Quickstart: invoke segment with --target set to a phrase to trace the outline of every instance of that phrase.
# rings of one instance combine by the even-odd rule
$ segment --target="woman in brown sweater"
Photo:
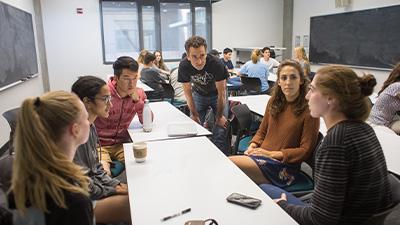
[[[256,134],[251,141],[248,148],[243,156],[231,156],[230,159],[257,184],[270,183],[279,187],[285,187],[295,183],[300,171],[300,164],[309,157],[311,156],[317,141],[319,129],[319,119],[311,118],[305,97],[309,82],[305,76],[300,64],[293,60],[285,60],[280,65],[277,72],[278,80],[272,91],[272,95],[269,101],[261,124]]]

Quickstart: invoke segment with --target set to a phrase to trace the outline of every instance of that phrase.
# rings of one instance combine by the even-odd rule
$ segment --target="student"
[[[378,97],[374,105],[373,105],[371,113],[368,120],[370,122],[373,124],[384,126],[389,128],[395,132],[395,133],[400,134],[400,118],[397,113],[400,111],[400,61],[395,67],[390,74],[388,78],[384,83],[382,89],[378,93]]]
[[[114,76],[110,78],[107,84],[111,92],[111,102],[113,106],[110,108],[109,117],[105,118],[98,117],[95,121],[95,126],[97,129],[99,138],[100,138],[101,149],[99,149],[101,156],[101,163],[109,175],[111,174],[110,168],[110,164],[114,159],[124,163],[123,144],[131,141],[127,129],[136,114],[139,116],[139,121],[143,124],[143,113],[144,101],[147,97],[143,89],[137,87],[138,73],[138,63],[132,58],[128,56],[121,56],[113,63]]]
[[[301,65],[303,69],[305,76],[310,78],[311,72],[310,68],[310,64],[308,58],[306,54],[306,52],[303,46],[298,46],[300,47],[296,47],[294,51],[295,51],[295,60],[297,60]],[[312,80],[311,78],[310,80]]]
[[[228,157],[257,184],[268,183],[281,187],[285,187],[295,183],[299,177],[301,163],[310,157],[313,151],[317,141],[319,129],[319,119],[315,119],[310,116],[305,97],[308,86],[308,81],[305,77],[301,68],[300,64],[292,60],[284,60],[278,68],[278,81],[273,90],[272,95],[269,101],[261,124],[256,134],[251,141],[248,148],[243,156],[234,156]]]
[[[138,79],[140,79],[141,73],[142,68],[143,70],[144,64],[144,58],[146,54],[151,53],[148,50],[144,49],[142,50],[141,50],[137,59],[138,67],[138,75],[139,75]]]
[[[184,92],[186,97],[187,103],[191,113],[191,118],[199,124],[204,125],[206,113],[209,107],[211,107],[214,113],[216,120],[216,126],[214,126],[213,135],[213,143],[223,151],[228,151],[227,140],[225,135],[228,122],[224,114],[223,116],[226,96],[226,78],[230,76],[227,71],[219,59],[209,54],[206,54],[207,44],[204,38],[197,36],[193,36],[185,42],[185,49],[187,53],[187,57],[182,60],[179,65],[178,76],[178,82],[183,83]]]
[[[213,49],[209,52],[209,54],[214,56],[218,58],[220,58],[220,56],[221,52],[217,51],[219,50]]]
[[[261,92],[266,93],[269,88],[268,81],[268,74],[269,76],[268,68],[266,64],[260,62],[260,59],[262,55],[260,50],[255,48],[252,52],[251,56],[251,60],[247,62],[241,67],[239,73],[237,74],[241,75],[245,74],[249,76],[250,77],[256,77],[260,79],[261,83]]]
[[[228,71],[228,72],[232,73],[234,68],[233,64],[231,60],[232,56],[232,51],[233,53],[232,49],[228,48],[225,48],[223,51],[223,58],[221,58],[221,60],[224,65]]]
[[[266,64],[268,68],[270,73],[273,73],[273,68],[275,68],[279,66],[279,62],[273,58],[269,57],[271,56],[271,49],[268,47],[264,47],[262,50],[263,58],[260,59],[261,62]]]
[[[314,225],[347,224],[363,224],[372,215],[388,209],[391,205],[391,193],[385,159],[382,149],[373,129],[364,122],[369,113],[369,105],[367,97],[371,94],[376,83],[375,79],[371,74],[360,78],[351,69],[341,66],[328,66],[319,70],[312,82],[307,97],[312,117],[317,118],[322,117],[328,130],[324,140],[315,153],[316,158],[314,172],[314,191],[309,205],[297,206],[286,203],[286,195],[282,194],[281,198],[276,201],[284,210],[300,224]]]
[[[164,90],[163,86],[160,84],[165,83],[166,83],[166,80],[162,77],[160,75],[157,69],[154,68],[154,63],[156,59],[156,58],[155,54],[149,53],[144,56],[144,64],[143,68],[141,72],[141,76],[140,80],[147,85],[153,89],[154,91],[150,92],[148,96],[149,99],[162,99]]]
[[[109,116],[109,111],[112,106],[111,101],[111,92],[105,81],[97,77],[91,76],[82,76],[72,86],[72,90],[83,102],[87,111],[90,124],[90,129],[89,138],[87,142],[79,146],[74,158],[74,162],[79,165],[84,167],[87,174],[90,178],[89,192],[91,200],[96,201],[94,212],[97,223],[118,223],[122,222],[131,223],[130,208],[128,194],[127,185],[122,183],[118,180],[109,176],[103,168],[102,164],[100,163],[96,148],[99,142],[95,126],[93,124],[97,117],[106,118]]]
[[[162,73],[168,73],[169,69],[168,68],[164,62],[161,51],[157,50],[153,53],[156,57],[156,59],[154,65],[156,68],[161,69],[159,70],[164,72]]]
[[[26,99],[22,104],[18,115],[15,142],[15,158],[13,164],[13,170],[11,190],[9,197],[10,208],[15,209],[18,214],[14,214],[14,221],[19,221],[15,224],[27,224],[68,225],[72,224],[89,225],[94,225],[92,203],[88,196],[88,189],[89,179],[84,173],[81,167],[72,163],[77,147],[88,140],[89,130],[88,115],[82,102],[73,94],[63,91],[47,92],[40,97]]]

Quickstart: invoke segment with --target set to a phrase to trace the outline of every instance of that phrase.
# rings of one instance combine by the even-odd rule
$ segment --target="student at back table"
[[[156,58],[155,54],[149,53],[144,56],[144,64],[143,68],[141,72],[141,76],[140,80],[154,90],[147,95],[150,100],[155,99],[162,99],[164,90],[163,86],[160,84],[165,83],[166,83],[166,79],[159,74],[158,69],[154,68],[154,63],[156,59]]]
[[[114,76],[110,78],[107,84],[111,92],[111,100],[112,106],[108,118],[102,118],[98,117],[94,122],[97,129],[100,140],[101,147],[100,152],[100,159],[104,168],[110,176],[111,175],[110,164],[113,160],[117,160],[124,164],[123,144],[131,141],[127,129],[135,115],[139,115],[139,121],[143,123],[143,116],[144,101],[147,97],[143,89],[137,87],[138,73],[138,63],[132,58],[128,56],[121,56],[113,63]]]

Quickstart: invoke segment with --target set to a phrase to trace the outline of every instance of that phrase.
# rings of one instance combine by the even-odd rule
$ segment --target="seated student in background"
[[[74,158],[74,162],[79,165],[84,167],[87,174],[90,178],[89,188],[89,192],[91,200],[96,200],[94,211],[96,222],[101,223],[116,223],[125,222],[130,223],[131,219],[127,185],[114,178],[112,178],[107,174],[99,160],[96,147],[98,146],[99,142],[95,126],[93,124],[97,117],[106,118],[109,116],[109,111],[112,106],[111,101],[111,93],[105,81],[97,77],[91,76],[82,76],[72,86],[72,92],[76,94],[83,102],[88,113],[88,117],[90,124],[90,129],[89,138],[87,142],[79,146]]]
[[[148,97],[150,100],[153,99],[162,99],[163,95],[164,89],[161,84],[162,83],[166,83],[166,79],[161,76],[160,75],[157,69],[153,68],[154,62],[156,60],[156,56],[151,53],[149,53],[144,56],[144,66],[141,72],[141,76],[140,80],[147,85],[153,89],[155,91],[149,92]]]
[[[312,117],[317,118],[322,117],[328,130],[325,138],[315,153],[314,180],[314,191],[309,205],[292,205],[286,201],[286,195],[282,194],[281,198],[276,201],[284,210],[300,224],[313,225],[344,224],[363,224],[372,215],[388,209],[391,205],[391,191],[387,175],[388,175],[385,158],[378,140],[373,129],[363,121],[368,117],[370,109],[367,97],[371,94],[376,83],[375,79],[371,74],[360,78],[351,69],[341,66],[330,66],[319,69],[312,82],[307,97]]]
[[[151,53],[148,50],[144,49],[142,50],[141,50],[137,59],[138,67],[138,79],[140,79],[141,73],[142,68],[143,70],[144,64],[144,56],[149,53]]]
[[[72,225],[70,224],[90,225],[94,224],[92,203],[88,196],[89,179],[84,173],[81,167],[72,162],[77,148],[88,140],[89,128],[88,115],[83,104],[76,95],[63,91],[47,92],[40,97],[26,99],[22,104],[18,115],[15,142],[15,158],[13,162],[13,170],[11,190],[9,197],[9,205],[11,209],[16,209],[17,214],[14,214],[14,222],[17,218],[21,224]]]
[[[304,73],[306,77],[310,78],[310,80],[312,80],[310,76],[311,75],[310,64],[308,58],[306,54],[306,52],[303,46],[298,46],[300,47],[296,47],[294,51],[295,53],[295,60],[299,62],[301,65],[303,69]]]
[[[127,129],[135,115],[137,114],[141,123],[143,122],[142,112],[143,114],[144,101],[147,97],[143,89],[136,86],[138,78],[138,63],[132,58],[128,56],[121,56],[113,63],[114,76],[110,78],[107,84],[111,92],[111,99],[112,107],[110,108],[109,117],[105,118],[98,117],[95,121],[95,126],[97,129],[99,138],[100,138],[101,149],[99,149],[101,155],[100,158],[103,167],[110,176],[111,173],[110,168],[110,164],[113,160],[117,160],[124,164],[123,144],[131,141]]]
[[[178,68],[174,68],[176,69],[172,69],[170,76],[170,80],[169,80],[171,85],[174,89],[174,100],[176,100],[182,103],[186,103],[186,98],[184,92],[182,83],[178,82]],[[183,53],[181,59],[182,60],[186,58],[186,53]]]
[[[375,103],[372,108],[368,121],[373,124],[380,125],[387,127],[394,131],[395,133],[400,134],[400,118],[397,114],[400,110],[400,62],[395,67],[390,74],[388,78],[384,83],[382,89],[378,93],[378,97]]]
[[[266,64],[268,68],[270,73],[273,73],[273,68],[275,68],[279,66],[279,62],[273,58],[269,57],[271,56],[271,49],[268,47],[264,47],[262,50],[263,57],[260,60],[261,62]]]
[[[311,156],[317,142],[319,130],[319,119],[311,118],[305,97],[308,86],[308,79],[306,79],[301,68],[300,64],[292,60],[284,60],[278,68],[278,82],[274,87],[261,124],[256,134],[251,141],[249,146],[244,155],[240,156],[234,156],[228,157],[257,184],[268,183],[281,187],[285,187],[296,183],[300,172],[300,164]]]
[[[232,73],[234,68],[233,64],[231,60],[232,56],[232,51],[233,53],[232,49],[228,48],[225,48],[223,51],[223,58],[221,58],[221,60],[224,65],[228,71],[228,72]]]
[[[239,72],[238,75],[242,75],[245,74],[249,76],[250,77],[256,77],[260,79],[261,83],[261,92],[262,92],[266,93],[269,88],[268,81],[268,74],[269,76],[268,68],[266,64],[260,62],[260,60],[262,56],[261,51],[258,49],[254,49],[252,52],[251,56],[251,60],[247,62],[241,67]]]
[[[161,51],[157,50],[153,53],[156,57],[156,60],[154,62],[153,67],[158,70],[159,73],[166,78],[170,75],[170,71],[168,67],[166,65],[163,60],[162,53]]]

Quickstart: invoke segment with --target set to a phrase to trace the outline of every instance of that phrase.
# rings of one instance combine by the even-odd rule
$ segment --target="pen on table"
[[[191,211],[191,208],[186,208],[188,209],[182,210],[182,211],[172,215],[168,216],[165,217],[161,219],[161,221],[165,221],[178,216],[182,215]]]

